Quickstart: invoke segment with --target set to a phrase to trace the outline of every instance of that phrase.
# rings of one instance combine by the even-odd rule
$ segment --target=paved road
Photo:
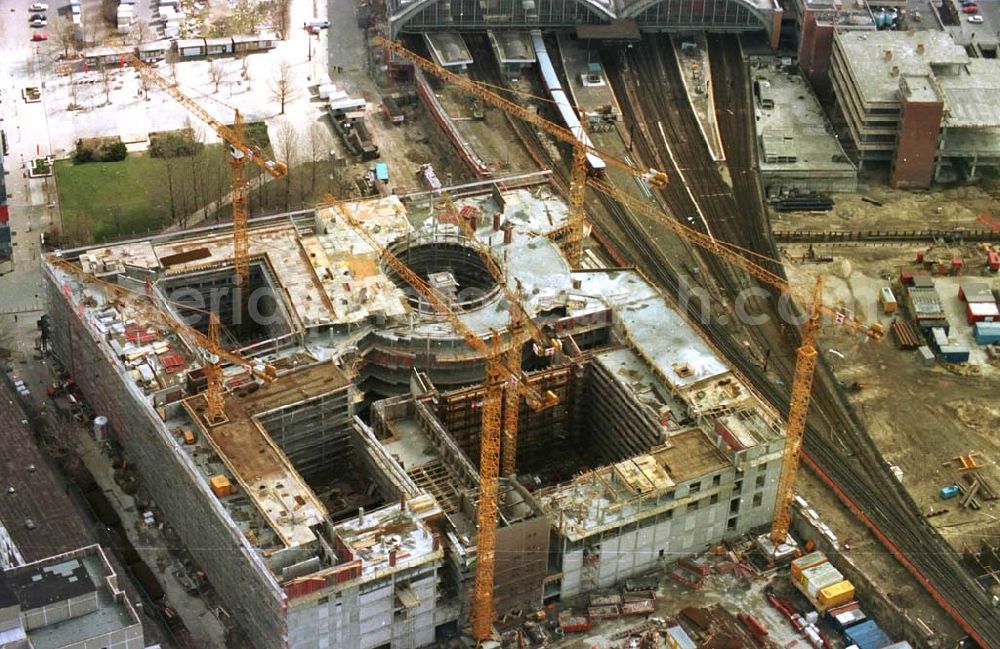
[[[0,314],[0,326],[9,331],[14,324],[11,312],[22,311],[17,323],[19,346],[30,349],[37,313],[32,315],[30,311],[41,307],[39,266],[40,234],[59,221],[58,206],[54,204],[56,194],[53,178],[29,179],[27,175],[28,163],[38,155],[47,155],[50,151],[44,92],[40,103],[27,104],[21,97],[22,88],[29,86],[43,87],[39,63],[49,50],[48,43],[32,43],[29,36],[36,31],[28,26],[27,3],[18,3],[18,8],[0,12],[0,122],[8,137],[9,153],[4,159],[14,254],[14,271],[0,277]]]

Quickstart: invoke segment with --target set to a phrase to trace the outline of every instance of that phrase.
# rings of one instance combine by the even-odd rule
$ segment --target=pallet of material
[[[582,632],[591,629],[591,624],[590,619],[585,613],[571,610],[563,610],[558,615],[558,622],[562,631],[568,633]]]
[[[687,569],[704,576],[710,573],[711,567],[709,563],[705,557],[686,557],[679,560],[679,565]]]
[[[620,605],[622,602],[622,596],[616,593],[606,594],[592,594],[589,599],[590,606],[597,607],[603,606]]]
[[[647,615],[653,613],[655,610],[655,600],[651,599],[632,601],[624,603],[621,607],[621,614],[624,616],[639,615]]]
[[[621,614],[619,606],[615,605],[609,605],[605,606],[592,606],[588,608],[588,615],[591,620],[612,619],[619,617]]]
[[[908,350],[915,349],[920,346],[921,340],[912,324],[905,320],[897,319],[892,322],[892,330],[900,349]]]
[[[623,593],[623,600],[625,603],[650,599],[656,600],[656,591],[652,590],[646,591],[628,591]]]
[[[701,575],[679,565],[669,576],[676,581],[693,589],[700,589],[704,583],[704,577]]]

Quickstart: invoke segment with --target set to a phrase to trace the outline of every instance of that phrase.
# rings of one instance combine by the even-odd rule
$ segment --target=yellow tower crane
[[[204,416],[206,425],[214,425],[224,420],[224,398],[225,389],[221,364],[227,362],[243,367],[262,380],[269,383],[277,378],[275,367],[255,362],[225,349],[220,342],[220,325],[218,317],[215,313],[208,312],[208,333],[205,334],[163,310],[151,301],[149,296],[100,279],[58,255],[49,255],[48,259],[52,265],[76,277],[81,281],[101,290],[109,300],[128,308],[133,316],[166,328],[187,339],[201,352],[206,383],[205,398],[207,407]]]
[[[143,77],[164,91],[203,122],[209,125],[230,148],[230,161],[232,188],[231,192],[234,252],[233,259],[235,271],[237,296],[242,300],[246,300],[249,275],[248,199],[249,189],[247,165],[251,161],[274,178],[284,177],[288,171],[286,163],[268,158],[264,151],[245,140],[243,117],[239,110],[235,110],[233,126],[228,126],[215,118],[197,103],[186,95],[153,68],[129,52],[123,56]]]
[[[794,485],[800,460],[817,359],[816,340],[824,315],[838,324],[876,341],[881,341],[885,334],[885,328],[879,323],[867,324],[842,311],[831,308],[823,303],[821,294],[822,278],[818,277],[809,301],[800,299],[786,279],[766,269],[760,264],[775,263],[771,258],[738,246],[721,242],[709,235],[688,227],[647,202],[629,195],[605,180],[587,179],[588,185],[614,198],[627,207],[648,217],[666,227],[681,238],[730,263],[758,280],[775,288],[780,294],[795,298],[807,306],[808,317],[801,326],[801,342],[796,354],[796,361],[791,391],[781,471],[778,485],[772,525],[769,538],[775,548],[786,542],[790,525]]]
[[[476,82],[452,72],[422,57],[399,44],[376,35],[372,42],[388,51],[410,61],[419,68],[523,121],[533,125],[559,140],[572,146],[573,150],[570,188],[568,230],[563,250],[572,268],[578,268],[582,257],[583,235],[586,223],[585,202],[586,181],[588,172],[586,158],[588,152],[597,155],[608,164],[646,181],[655,188],[664,188],[668,181],[666,173],[653,169],[641,169],[628,162],[584,144],[581,140],[582,133],[574,134],[571,130],[546,120],[524,107],[499,95]]]
[[[449,193],[444,192],[441,196],[450,215],[457,223],[474,248],[479,254],[495,282],[500,286],[509,304],[510,316],[509,327],[513,336],[521,339],[525,335],[534,342],[535,349],[544,353],[554,352],[560,341],[551,337],[532,319],[528,316],[523,304],[520,292],[511,289],[503,270],[494,258],[488,246],[478,239],[476,232],[459,211]],[[520,396],[508,386],[504,389],[501,464],[500,475],[507,476],[514,474],[516,467],[519,408]],[[511,345],[505,355],[505,361],[511,373],[521,373],[522,355],[522,345]]]
[[[525,339],[513,331],[505,343],[495,330],[488,341],[469,328],[439,293],[376,239],[361,221],[346,211],[338,212],[343,219],[396,273],[425,299],[440,315],[444,316],[470,347],[484,357],[486,368],[486,391],[481,410],[479,504],[477,514],[477,560],[472,600],[471,619],[473,638],[480,642],[490,639],[494,615],[493,592],[495,571],[496,529],[498,517],[498,491],[500,467],[502,400],[504,388],[523,397],[533,410],[541,410],[558,404],[558,396],[550,391],[543,392],[529,383],[520,371],[520,351]],[[513,369],[505,357],[516,353],[518,369]],[[327,197],[328,204],[333,202],[332,197]]]

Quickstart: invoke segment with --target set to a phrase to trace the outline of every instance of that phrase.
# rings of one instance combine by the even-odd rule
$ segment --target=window
[[[696,482],[690,486],[689,493],[693,494],[696,493],[700,492],[701,488],[701,482]]]
[[[753,497],[753,507],[760,507],[762,504],[763,493],[756,493]]]
[[[766,476],[762,473],[756,476],[755,484],[756,488],[763,488],[765,484],[765,480]]]
[[[715,475],[713,478],[712,485],[715,486],[719,486],[721,483],[721,475]]]
[[[743,483],[742,479],[735,482],[735,486],[734,487],[736,493],[741,492]]]
[[[714,505],[714,504],[718,503],[719,498],[718,494],[713,494],[710,498],[709,502]]]
[[[727,530],[735,530],[737,526],[737,517],[733,517],[728,519],[727,524]]]
[[[673,500],[675,497],[675,490],[671,490],[666,493],[666,498],[669,500]]]
[[[738,513],[740,508],[740,500],[738,497],[731,500],[730,507],[730,513]]]
[[[699,500],[700,501],[696,501],[689,503],[687,509],[689,512],[696,511],[699,509],[701,501]]]

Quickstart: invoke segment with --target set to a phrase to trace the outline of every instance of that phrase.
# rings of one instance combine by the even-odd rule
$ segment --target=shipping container
[[[885,314],[892,314],[896,312],[897,308],[897,301],[890,287],[880,287],[880,303]]]
[[[830,621],[835,628],[843,634],[847,629],[866,620],[867,616],[856,601],[852,603],[830,609],[827,613]]]
[[[989,322],[1000,321],[1000,310],[995,302],[973,302],[969,301],[966,305],[965,313],[968,324],[973,325],[977,322]],[[992,299],[992,293],[990,295]]]
[[[849,643],[856,645],[860,649],[884,649],[893,643],[887,634],[871,619],[853,626],[844,633]]]
[[[974,329],[974,336],[977,343],[981,345],[996,343],[1000,343],[1000,322],[980,322],[975,324]]]
[[[928,346],[924,345],[919,347],[918,348],[918,353],[924,365],[933,365],[935,361],[935,357],[934,354]]]
[[[793,580],[799,577],[804,570],[821,564],[827,562],[827,558],[824,553],[817,551],[805,555],[796,559],[791,562],[791,573]]]
[[[961,345],[948,345],[940,349],[940,353],[943,361],[949,363],[964,363],[968,362],[970,354],[968,347]]]
[[[854,597],[855,593],[855,589],[852,583],[846,579],[836,584],[824,588],[819,591],[818,600],[824,607],[835,607],[850,602]]]

